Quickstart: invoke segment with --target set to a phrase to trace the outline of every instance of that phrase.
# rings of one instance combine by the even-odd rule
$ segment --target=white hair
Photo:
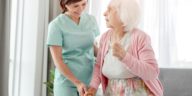
[[[120,17],[120,19],[123,23],[124,28],[125,26],[125,31],[128,32],[126,31],[130,31],[136,27],[137,27],[140,19],[141,13],[140,4],[138,0],[112,0],[112,6],[114,6],[116,8],[117,12],[117,13]]]

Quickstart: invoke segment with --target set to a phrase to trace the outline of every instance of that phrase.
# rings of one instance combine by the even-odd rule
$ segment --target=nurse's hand
[[[87,88],[85,84],[81,82],[79,82],[75,84],[79,93],[80,96],[84,96],[84,95],[87,90]]]
[[[120,60],[121,60],[125,57],[126,53],[126,52],[122,46],[119,42],[115,42],[112,46],[113,54],[115,56]]]

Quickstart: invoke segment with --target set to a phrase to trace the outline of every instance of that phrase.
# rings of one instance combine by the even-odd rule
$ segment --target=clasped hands
[[[91,87],[89,87],[83,96],[95,96],[96,94],[96,89]]]
[[[88,88],[85,86],[80,89],[78,87],[79,95],[82,96],[95,96],[96,92],[96,89],[91,87]]]
[[[87,87],[84,83],[80,82],[79,82],[75,84],[79,93],[79,96],[95,96],[96,92],[96,89],[91,87]]]

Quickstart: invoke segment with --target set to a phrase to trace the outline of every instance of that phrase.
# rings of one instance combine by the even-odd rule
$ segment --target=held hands
[[[96,89],[91,87],[90,87],[84,95],[85,96],[95,96],[96,92]]]
[[[87,90],[87,86],[83,83],[78,81],[78,82],[75,83],[76,86],[80,96],[95,96],[96,92],[96,89],[91,87],[90,86]]]
[[[119,42],[114,42],[116,43],[113,43],[112,47],[114,57],[115,56],[120,60],[121,60],[125,57],[126,53],[126,52],[122,46]]]

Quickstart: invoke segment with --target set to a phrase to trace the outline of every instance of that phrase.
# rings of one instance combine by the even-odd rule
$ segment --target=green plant
[[[53,89],[54,75],[55,69],[53,68],[52,67],[49,73],[49,77],[47,82],[44,82],[44,84],[46,84],[48,91],[48,96],[53,96]]]

